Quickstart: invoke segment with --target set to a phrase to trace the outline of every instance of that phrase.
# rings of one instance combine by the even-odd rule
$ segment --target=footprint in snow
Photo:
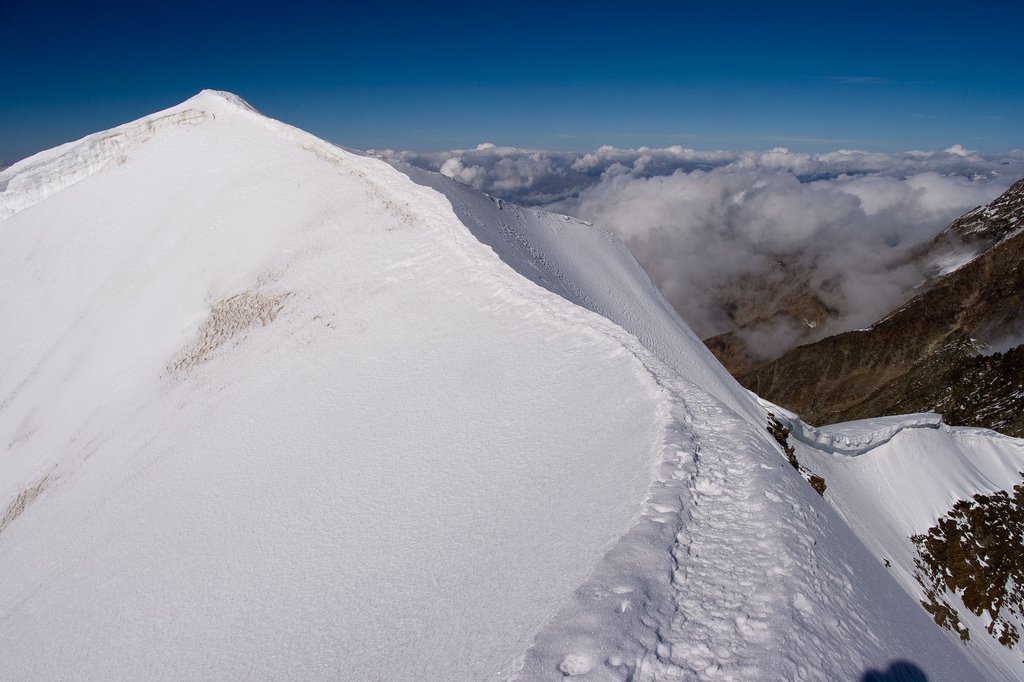
[[[705,479],[701,479],[695,484],[695,489],[698,493],[710,496],[719,496],[723,494],[724,489],[718,482],[709,481]]]

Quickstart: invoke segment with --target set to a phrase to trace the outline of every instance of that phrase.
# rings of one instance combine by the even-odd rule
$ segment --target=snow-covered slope
[[[792,468],[764,427],[766,410],[729,378],[670,309],[625,249],[604,232],[578,222],[503,205],[435,176],[407,175],[377,160],[353,154],[255,112],[231,95],[206,91],[177,107],[32,157],[0,173],[0,561],[0,679],[562,679],[852,679],[909,660],[933,680],[978,679],[975,666]]]
[[[419,184],[437,189],[449,199],[456,214],[474,235],[521,275],[575,303],[608,318],[637,338],[643,345],[677,372],[733,409],[753,419],[761,419],[747,392],[722,370],[721,365],[663,297],[655,293],[656,288],[623,243],[607,231],[574,218],[521,207],[488,196],[448,177],[393,160],[395,166]]]
[[[862,420],[816,430],[793,421],[797,459],[828,482],[826,496],[857,535],[913,598],[927,602],[927,591],[931,586],[920,562],[921,555],[911,537],[926,535],[960,501],[1013,489],[1024,477],[1024,441],[983,429],[945,426],[937,414]],[[955,610],[962,625],[970,630],[970,640],[962,645],[985,671],[985,679],[1024,679],[1024,664],[1019,647],[1003,646],[985,630],[993,620],[988,612],[976,617],[962,602],[963,588],[961,584],[954,596],[941,589],[936,596]],[[1024,613],[1014,613],[1011,599],[999,596],[1000,618],[1021,630]],[[1011,575],[1003,574],[1000,581],[990,582],[987,576],[979,572],[969,578],[973,587],[992,593],[993,588],[1000,589]],[[993,527],[982,527],[979,516],[973,519],[975,533],[983,546],[993,542]],[[992,569],[1000,574],[1016,560],[1006,560],[999,549],[994,556],[1005,564]],[[950,543],[949,558],[960,551],[956,543]],[[1023,540],[1015,530],[1009,534],[1016,545]],[[1020,519],[1020,507],[1010,514]],[[1010,582],[1009,593],[1020,589]]]

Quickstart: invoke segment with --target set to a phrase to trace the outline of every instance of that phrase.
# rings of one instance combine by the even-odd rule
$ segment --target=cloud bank
[[[905,300],[924,273],[908,261],[911,254],[960,214],[997,196],[1024,173],[1024,151],[988,156],[955,145],[942,152],[913,151],[893,154],[847,150],[813,154],[796,153],[780,147],[766,151],[700,151],[682,147],[625,149],[605,147],[582,154],[481,145],[474,149],[432,153],[379,151],[373,153],[436,171],[503,199],[565,213],[604,226],[622,237],[684,319],[704,338],[736,328],[730,299],[743,295],[738,288],[752,281],[785,288],[784,277],[805,277],[810,290],[833,311],[820,333],[831,333],[868,325]],[[769,357],[792,346],[800,331],[777,324],[751,339]]]

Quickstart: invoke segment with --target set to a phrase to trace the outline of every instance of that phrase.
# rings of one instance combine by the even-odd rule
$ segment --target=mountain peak
[[[204,89],[171,109],[199,109],[209,111],[224,111],[227,107],[254,113],[259,113],[256,109],[238,95],[227,91],[211,89]],[[157,116],[166,112],[160,112],[152,116]]]
[[[181,103],[127,123],[39,153],[16,163],[0,172],[0,221],[38,203],[54,193],[79,182],[104,168],[112,161],[125,159],[129,151],[144,143],[162,130],[180,125],[196,125],[225,116],[263,116],[240,97],[230,92],[205,89]]]

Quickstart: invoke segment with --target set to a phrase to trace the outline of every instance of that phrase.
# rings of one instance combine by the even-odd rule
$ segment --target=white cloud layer
[[[828,324],[828,333],[868,325],[904,300],[923,274],[905,262],[912,249],[925,243],[962,212],[990,201],[1024,173],[1024,151],[988,156],[954,145],[942,152],[913,151],[893,154],[847,150],[813,154],[795,153],[783,148],[748,152],[691,150],[683,147],[624,149],[605,147],[586,153],[567,153],[480,144],[476,149],[431,153],[379,151],[373,153],[431,169],[501,198],[573,215],[608,228],[624,239],[683,317],[704,337],[729,330],[732,326],[717,294],[745,276],[768,272],[780,258],[811,270],[811,289],[839,314]],[[776,329],[758,341],[777,353],[792,343],[792,330]]]

